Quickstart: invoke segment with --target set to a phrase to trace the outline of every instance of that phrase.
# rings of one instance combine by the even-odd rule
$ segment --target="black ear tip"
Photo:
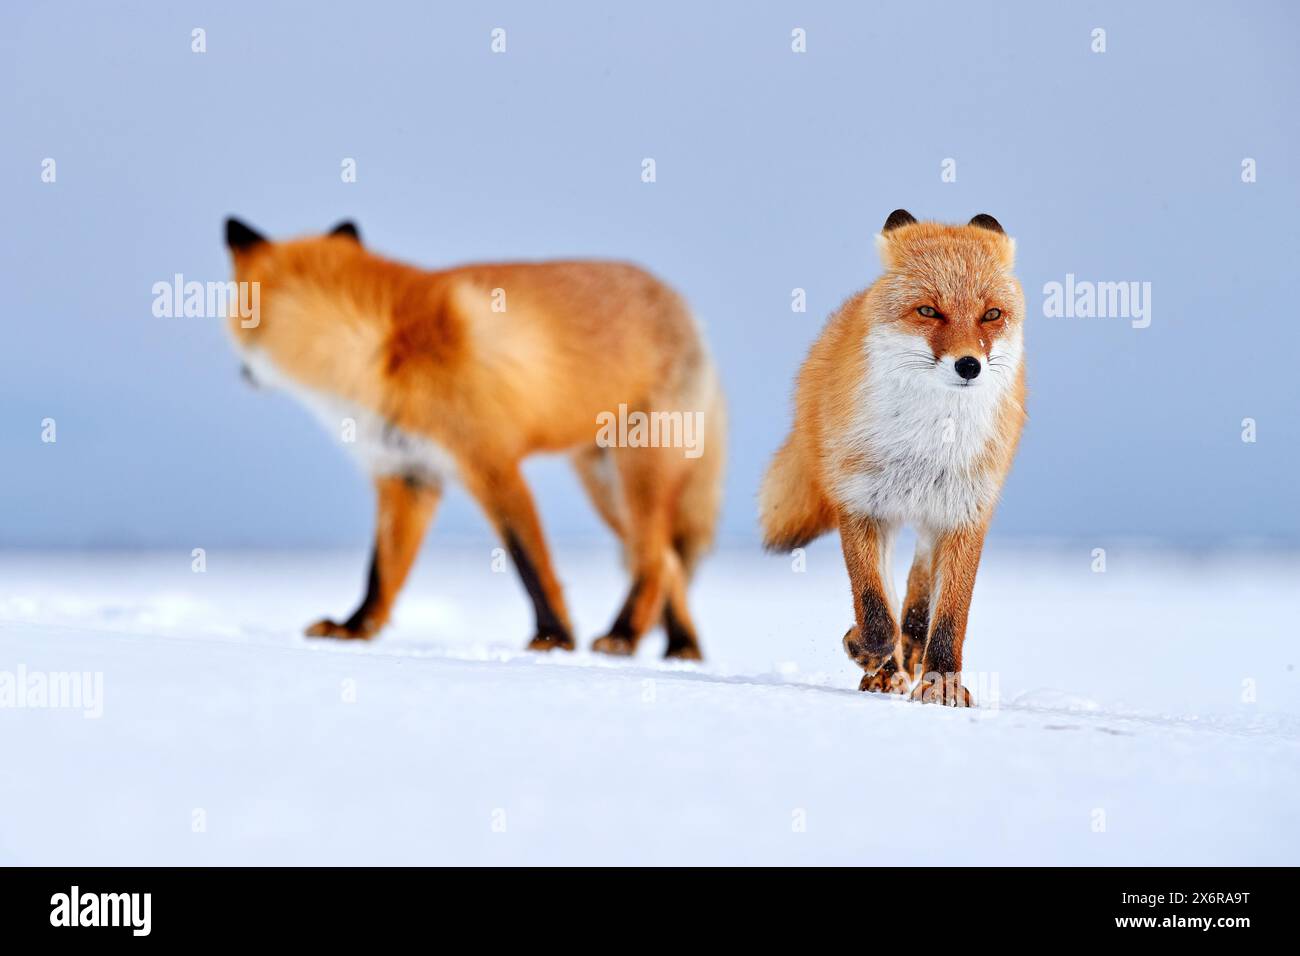
[[[917,221],[906,209],[896,209],[890,214],[885,223],[882,232],[886,232],[899,227],[916,223]]]
[[[229,248],[237,250],[245,249],[266,241],[265,237],[248,226],[240,220],[232,216],[227,218],[225,224],[225,232],[226,242]]]
[[[343,236],[348,237],[358,242],[361,241],[359,230],[355,223],[350,220],[346,220],[339,223],[330,231],[329,235],[334,236]]]
[[[990,230],[1002,234],[1005,232],[999,222],[993,217],[987,214],[981,213],[975,216],[970,220],[969,225]]]

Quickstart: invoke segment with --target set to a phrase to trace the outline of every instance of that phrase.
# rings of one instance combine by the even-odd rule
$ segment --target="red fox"
[[[913,681],[912,697],[961,707],[973,703],[960,675],[969,605],[986,530],[1019,441],[1024,421],[1023,292],[1013,274],[1014,242],[991,215],[978,214],[965,227],[920,222],[900,208],[889,216],[877,240],[885,273],[866,290],[850,298],[829,321],[810,351],[798,378],[793,429],[769,466],[759,496],[765,546],[789,551],[837,527],[852,587],[856,623],[842,640],[847,653],[866,672],[859,690],[904,693]],[[890,542],[903,523],[916,527],[918,541],[899,621],[890,565]]]
[[[259,284],[256,321],[231,313],[229,326],[248,375],[257,382],[283,386],[311,408],[372,474],[377,500],[376,533],[365,598],[346,621],[322,620],[308,627],[309,636],[372,638],[387,621],[448,479],[456,478],[481,505],[508,550],[536,612],[536,632],[527,647],[538,650],[574,648],[572,625],[519,462],[533,452],[567,452],[599,515],[620,539],[633,584],[619,614],[594,650],[631,655],[643,635],[661,621],[668,635],[667,656],[697,659],[702,655],[686,601],[687,581],[712,540],[720,503],[726,415],[715,372],[686,304],[671,288],[630,264],[588,261],[472,265],[428,272],[371,254],[347,221],[324,235],[274,243],[233,217],[225,226],[237,282]],[[662,442],[608,440],[599,423],[630,408],[632,415],[694,416],[700,425],[689,449]]]

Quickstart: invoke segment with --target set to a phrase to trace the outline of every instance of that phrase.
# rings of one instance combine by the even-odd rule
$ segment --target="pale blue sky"
[[[372,506],[367,481],[296,404],[246,389],[219,321],[154,319],[150,286],[177,273],[202,280],[228,277],[220,223],[233,212],[274,236],[321,229],[352,216],[375,249],[430,266],[482,259],[592,255],[636,259],[678,286],[698,312],[730,395],[732,435],[724,530],[730,538],[754,539],[754,493],[764,464],[788,427],[793,373],[829,311],[878,274],[872,237],[893,207],[952,221],[989,211],[1016,237],[1029,317],[1030,423],[997,520],[999,539],[1146,537],[1178,543],[1300,537],[1294,480],[1300,461],[1296,263],[1300,260],[1297,11],[1286,3],[984,3],[782,4],[661,2],[648,5],[498,3],[465,12],[425,3],[300,4],[271,11],[266,3],[14,3],[0,10],[5,347],[0,359],[0,546],[353,545],[369,538]],[[1126,320],[1042,318],[1043,285],[1070,272],[1080,279],[1152,283],[1152,325],[1135,331]],[[549,532],[557,538],[600,534],[586,501],[562,464],[540,461],[529,467]],[[457,493],[437,520],[442,534],[483,528],[475,507]],[[358,159],[358,183],[340,182],[342,158]],[[791,28],[807,29],[808,53],[790,52]],[[508,53],[489,52],[489,32],[506,28]],[[190,30],[206,28],[208,52],[190,53]],[[792,288],[807,289],[808,313],[790,312]],[[57,444],[39,441],[43,418],[58,420]],[[656,158],[658,182],[640,182],[640,161]],[[1107,53],[1090,51],[1092,28],[1107,29]],[[1258,182],[1241,183],[1242,158],[1257,160]],[[1257,419],[1258,442],[1239,440],[1244,417]],[[57,160],[57,183],[40,182],[43,158]],[[941,183],[940,164],[955,157],[958,181]]]

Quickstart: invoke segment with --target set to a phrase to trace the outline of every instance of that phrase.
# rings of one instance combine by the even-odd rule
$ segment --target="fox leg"
[[[576,471],[597,512],[611,530],[621,539],[626,534],[622,503],[618,495],[617,474],[609,449],[593,445],[573,453],[571,457]]]
[[[366,594],[357,610],[342,624],[325,618],[306,629],[307,636],[346,638],[368,638],[374,636],[388,620],[394,601],[408,574],[441,494],[440,488],[397,475],[377,476],[374,481],[377,497],[376,531]]]
[[[894,528],[869,517],[844,513],[840,522],[841,543],[853,591],[856,624],[845,636],[843,641],[846,652],[866,672],[859,690],[901,693],[905,690],[906,676],[901,667],[899,628],[894,616],[889,563],[889,547]]]
[[[561,588],[555,575],[540,523],[529,490],[517,468],[496,470],[473,482],[470,488],[482,505],[503,540],[534,607],[537,631],[527,647],[531,650],[574,649],[574,642]]]
[[[961,683],[962,651],[971,599],[986,529],[985,523],[940,532],[935,541],[933,571],[935,593],[928,638],[922,658],[921,679],[911,695],[916,699],[954,706],[972,706],[971,695]]]
[[[918,529],[918,538],[912,566],[908,576],[901,628],[903,666],[909,677],[916,680],[922,662],[929,631],[930,610],[933,570],[933,558],[932,543],[924,531]]]
[[[630,564],[632,556],[629,541],[629,521],[617,481],[619,476],[609,449],[594,447],[576,452],[573,457],[575,467],[598,512],[609,527],[618,535],[623,546],[625,563]],[[670,565],[665,579],[666,597],[662,606],[662,618],[668,637],[668,646],[665,656],[671,658],[702,659],[692,620],[686,606],[686,593],[687,574],[680,556],[675,550],[667,559]],[[635,578],[631,590],[607,637],[631,640],[643,584]],[[620,640],[604,640],[597,649],[615,653],[629,653],[630,649]]]
[[[669,572],[667,583],[667,593],[663,611],[663,622],[667,637],[665,657],[689,660],[702,660],[702,654],[694,624],[686,604],[687,572],[677,553],[673,551],[668,554]]]
[[[677,490],[668,456],[681,453],[678,449],[631,448],[617,450],[616,459],[621,480],[627,521],[624,545],[632,577],[632,584],[624,604],[607,633],[594,642],[592,650],[617,655],[632,655],[641,637],[661,619],[670,594],[680,581],[684,591],[684,574],[671,544],[671,500]],[[669,648],[670,656],[699,657],[689,617],[674,612]]]
[[[621,610],[606,635],[594,641],[593,650],[616,655],[631,655],[642,635],[662,617],[668,641],[664,657],[670,659],[701,660],[702,656],[693,621],[687,608],[685,599],[686,577],[677,554],[670,549],[662,552],[659,563],[649,558],[635,558],[633,582]],[[659,590],[657,606],[652,589]]]

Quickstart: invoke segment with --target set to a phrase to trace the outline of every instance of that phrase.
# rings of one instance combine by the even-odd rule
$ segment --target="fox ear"
[[[915,224],[917,221],[914,216],[904,209],[896,209],[888,217],[882,229],[882,233],[907,225]]]
[[[1006,267],[1011,269],[1014,265],[1016,244],[1014,238],[1007,236],[999,222],[993,217],[987,214],[982,213],[975,216],[970,220],[968,225],[988,230],[1004,237],[1002,258]]]
[[[888,217],[881,231],[875,236],[877,250],[886,269],[892,268],[894,263],[894,256],[890,241],[889,233],[897,228],[908,225],[914,224],[918,221],[906,209],[896,209]]]
[[[346,236],[360,243],[361,239],[358,228],[354,222],[350,220],[346,220],[339,223],[330,230],[329,236]]]
[[[235,217],[227,217],[225,224],[225,233],[227,246],[232,250],[239,251],[245,250],[267,241],[265,237]]]

